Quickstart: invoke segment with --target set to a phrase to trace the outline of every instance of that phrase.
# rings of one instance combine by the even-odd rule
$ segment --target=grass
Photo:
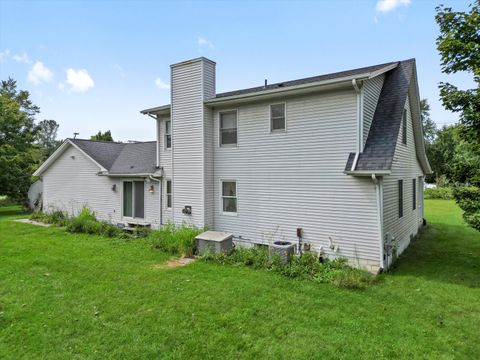
[[[69,234],[59,228],[42,228],[10,221],[20,215],[17,207],[0,208],[0,359],[141,358],[153,359],[164,358],[299,358],[390,359],[394,358],[475,359],[480,353],[480,234],[464,226],[458,207],[450,200],[426,200],[426,215],[429,225],[420,239],[409,248],[392,272],[384,276],[380,283],[363,291],[340,289],[330,284],[319,284],[301,280],[292,280],[270,272],[243,267],[224,266],[198,261],[185,267],[163,270],[155,267],[168,259],[168,255],[151,249],[151,245],[141,240],[128,241],[81,234]]]

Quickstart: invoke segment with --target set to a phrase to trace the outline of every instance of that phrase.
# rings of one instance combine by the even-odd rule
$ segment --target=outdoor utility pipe
[[[380,267],[380,272],[384,267],[384,251],[383,228],[383,182],[381,177],[377,178],[375,174],[372,174],[371,177],[375,185],[377,198],[377,205],[379,232],[379,241],[380,247],[379,251],[380,263],[379,261]]]

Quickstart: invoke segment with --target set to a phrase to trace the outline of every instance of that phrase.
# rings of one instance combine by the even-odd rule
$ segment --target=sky
[[[88,138],[99,131],[111,130],[115,140],[126,141],[130,140],[143,141],[156,139],[154,120],[138,112],[143,109],[170,103],[170,64],[204,55],[217,63],[217,92],[263,85],[265,78],[270,83],[279,82],[393,61],[416,58],[421,98],[427,98],[431,106],[431,115],[438,127],[458,121],[458,115],[444,110],[439,99],[438,82],[449,81],[462,88],[473,87],[472,75],[467,74],[445,75],[441,72],[440,60],[435,43],[439,31],[434,19],[437,1],[423,0],[295,1],[92,1],[0,1],[0,79],[5,80],[10,77],[16,80],[20,89],[29,91],[33,100],[42,110],[36,119],[55,119],[60,125],[58,138],[72,137],[74,132],[80,133],[79,138]],[[456,10],[467,10],[469,1],[443,1]]]

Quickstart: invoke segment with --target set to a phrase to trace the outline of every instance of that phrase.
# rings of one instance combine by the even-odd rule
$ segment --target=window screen
[[[272,131],[281,130],[285,130],[285,104],[276,104],[270,106],[271,125],[271,129]]]
[[[137,218],[144,218],[144,182],[142,181],[135,181],[134,184],[134,217]]]
[[[403,180],[398,180],[398,206],[399,218],[403,217]]]
[[[222,184],[222,194],[223,212],[234,213],[238,212],[237,211],[237,201],[236,182],[232,181],[223,181]]]
[[[237,112],[235,111],[220,113],[220,145],[233,145],[237,144]]]
[[[132,214],[133,208],[132,209],[133,204],[132,202],[133,200],[133,192],[132,183],[130,182],[124,182],[123,185],[123,216],[132,217],[133,213]]]

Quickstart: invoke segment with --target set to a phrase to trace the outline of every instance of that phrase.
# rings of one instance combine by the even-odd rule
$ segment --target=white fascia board
[[[397,67],[398,65],[398,63],[397,63],[386,66],[378,70],[371,73],[369,77],[369,79],[373,78],[377,76],[393,69]]]
[[[354,171],[344,171],[345,174],[355,176],[367,176],[371,177],[371,175],[382,176],[391,174],[391,171],[389,170],[356,170]]]

